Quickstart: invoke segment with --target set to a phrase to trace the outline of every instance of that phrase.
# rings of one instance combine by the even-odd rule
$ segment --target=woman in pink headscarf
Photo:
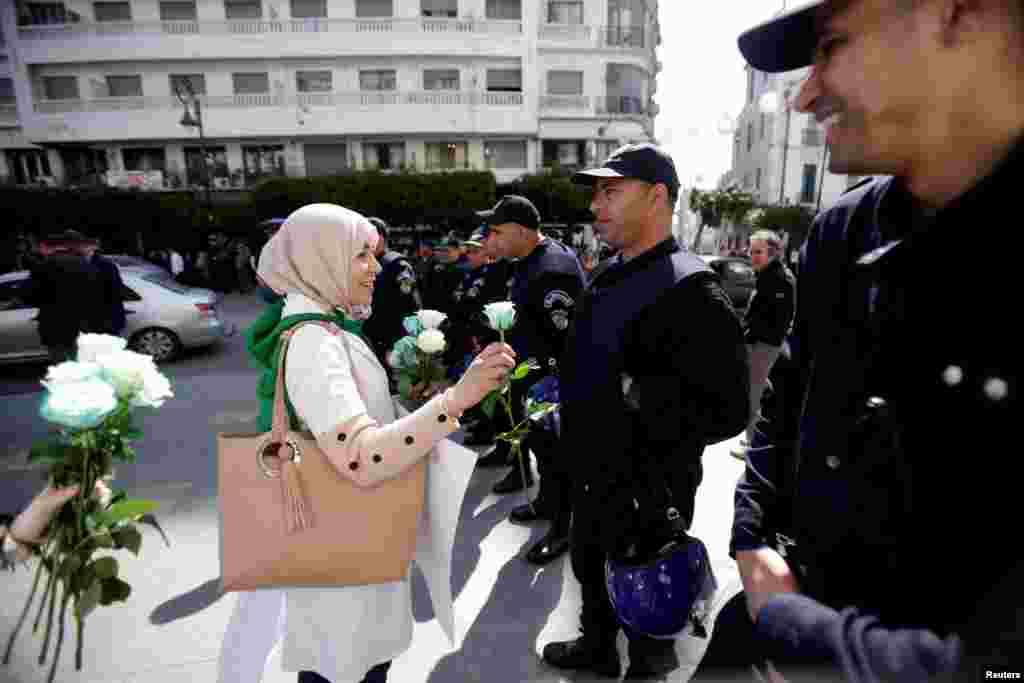
[[[285,386],[293,424],[308,429],[340,473],[360,486],[370,486],[401,474],[434,450],[439,441],[460,428],[458,417],[499,386],[514,364],[514,352],[505,344],[492,344],[479,355],[459,382],[401,418],[390,394],[387,374],[361,332],[362,322],[369,315],[375,277],[381,269],[373,253],[378,233],[362,215],[334,204],[312,204],[293,212],[260,254],[259,278],[284,299],[270,306],[249,331],[246,346],[265,371],[258,390],[262,404],[259,428],[269,431],[280,334],[302,324],[292,335],[285,360]],[[298,588],[242,593],[225,637],[221,660],[221,681],[227,683],[259,681],[269,648],[281,640],[284,669],[299,672],[299,683],[378,683],[385,682],[390,661],[410,646],[412,630],[410,581],[330,589]],[[465,483],[462,490],[427,498],[428,516],[437,509],[459,516],[444,506],[460,505]],[[450,593],[448,568],[437,584]],[[432,470],[428,477],[444,477],[444,472]]]

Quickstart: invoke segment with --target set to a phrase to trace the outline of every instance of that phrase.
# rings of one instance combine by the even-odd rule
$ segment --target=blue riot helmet
[[[706,621],[717,586],[706,548],[702,541],[683,533],[676,536],[659,548],[612,556],[606,562],[606,587],[617,617],[621,624],[632,631],[652,638],[666,640],[674,639],[685,633],[698,637],[707,637]],[[675,508],[668,508],[668,514],[678,517],[679,513]]]

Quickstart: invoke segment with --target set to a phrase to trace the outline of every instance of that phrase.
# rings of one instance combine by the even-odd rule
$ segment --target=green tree
[[[789,245],[791,249],[799,248],[806,238],[814,217],[813,212],[801,205],[771,205],[761,207],[753,223],[753,227],[758,230],[765,229],[789,235]]]
[[[756,205],[755,198],[750,194],[734,186],[722,190],[703,191],[695,188],[690,193],[690,207],[700,216],[699,227],[692,246],[692,251],[697,252],[699,247],[703,231],[706,226],[715,228],[720,227],[723,220],[734,222],[742,221]]]

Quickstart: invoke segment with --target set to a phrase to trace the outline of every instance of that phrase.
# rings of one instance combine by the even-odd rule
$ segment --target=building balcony
[[[339,40],[345,41],[345,51],[357,54],[381,54],[383,39],[402,49],[383,44],[388,52],[434,52],[448,54],[464,51],[476,54],[482,51],[499,54],[522,39],[522,21],[430,18],[341,19],[337,18],[270,20],[259,19],[198,21],[96,22],[18,26],[20,47],[27,63],[110,61],[112,49],[120,56],[138,59],[180,59],[184,48],[210,59],[264,57],[268,54],[285,53],[297,56],[337,56]]]
[[[632,118],[645,118],[652,115],[650,110],[640,98],[631,96],[623,96],[609,95],[598,99],[598,114],[619,117]]]
[[[580,116],[588,116],[593,114],[591,97],[584,95],[542,95],[540,99],[540,107],[542,114],[551,115]]]
[[[540,24],[540,38],[545,41],[569,45],[580,48],[626,50],[645,52],[650,49],[647,33],[643,26],[596,26],[580,24]]]

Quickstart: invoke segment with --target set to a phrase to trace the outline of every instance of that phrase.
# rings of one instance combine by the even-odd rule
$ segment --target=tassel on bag
[[[291,460],[284,460],[281,469],[282,497],[284,508],[286,529],[288,533],[296,533],[313,527],[312,510],[305,495],[298,466]]]

